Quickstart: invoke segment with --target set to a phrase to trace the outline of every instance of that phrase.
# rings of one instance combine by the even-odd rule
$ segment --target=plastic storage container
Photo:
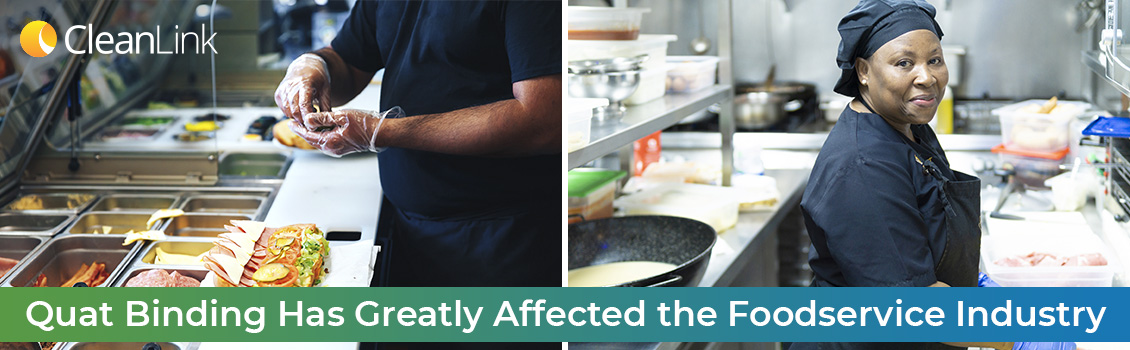
[[[1048,101],[1046,100],[1029,100],[995,109],[991,112],[1000,118],[1002,136],[1005,147],[1013,150],[1047,152],[1055,152],[1069,147],[1070,133],[1069,125],[1071,121],[1090,108],[1090,104],[1084,102],[1070,101],[1058,101],[1054,110],[1046,114],[1035,112]]]
[[[1066,147],[1055,152],[1021,151],[1007,148],[1003,143],[990,149],[994,153],[1000,154],[1001,163],[1011,165],[1017,180],[1030,188],[1047,188],[1045,184],[1046,180],[1057,175],[1061,172],[1060,165],[1069,151]]]
[[[653,101],[664,96],[666,92],[665,80],[667,75],[667,66],[659,66],[642,70],[640,73],[640,82],[635,92],[623,102],[627,105],[638,105]]]
[[[712,56],[668,56],[667,60],[668,72],[667,70],[666,87],[668,92],[677,93],[682,93],[698,91],[714,85],[719,58]]]
[[[1005,287],[1110,287],[1117,263],[1110,249],[1096,236],[1090,233],[1078,234],[1046,233],[1032,232],[1020,234],[991,234],[982,238],[981,251],[981,258],[987,273],[994,281]],[[1034,252],[1051,254],[1064,257],[1082,254],[1101,253],[1107,260],[1108,264],[1104,266],[1035,266],[1013,267],[998,265],[993,262],[1005,257],[1023,255]]]
[[[639,35],[639,30],[643,14],[651,11],[647,8],[621,8],[599,7],[568,6],[568,39],[573,40],[636,40]]]
[[[646,35],[640,35],[637,40],[614,41],[600,40],[567,40],[568,50],[568,61],[603,59],[619,57],[635,57],[642,54],[648,54],[648,59],[640,64],[640,68],[647,69],[658,68],[666,65],[668,43],[677,40],[677,35]]]
[[[591,124],[594,108],[605,106],[609,103],[607,99],[599,98],[566,98],[565,105],[568,123],[567,126],[567,147],[568,153],[586,146],[590,142],[591,128]]]
[[[624,215],[664,215],[688,218],[701,221],[708,224],[719,233],[734,226],[737,221],[740,201],[738,195],[729,188],[707,185],[680,183],[682,184],[664,184],[633,194],[621,197],[615,204]]]
[[[569,197],[568,222],[572,223],[584,220],[590,220],[611,217],[613,212],[613,200],[619,184],[619,180],[628,174],[623,171],[617,171],[586,169],[576,169],[568,172],[568,191]]]

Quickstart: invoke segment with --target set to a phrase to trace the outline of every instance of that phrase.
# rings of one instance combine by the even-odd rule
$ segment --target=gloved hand
[[[307,53],[300,56],[289,65],[285,76],[276,90],[274,97],[276,103],[287,117],[295,120],[295,123],[302,124],[304,115],[309,113],[322,112],[330,112],[330,75],[325,61],[319,56],[311,53]],[[314,105],[317,104],[320,110],[316,111]]]
[[[978,287],[1002,287],[994,281],[986,274],[982,272],[979,272]]]
[[[331,112],[311,113],[307,114],[303,117],[306,128],[293,123],[289,126],[298,135],[315,147],[332,156],[339,157],[351,153],[364,151],[379,152],[385,148],[375,146],[379,130],[385,118],[398,118],[406,115],[400,107],[393,107],[387,111],[379,113],[374,111],[348,109]]]
[[[1073,342],[1015,342],[1012,350],[1075,350],[1077,345]]]

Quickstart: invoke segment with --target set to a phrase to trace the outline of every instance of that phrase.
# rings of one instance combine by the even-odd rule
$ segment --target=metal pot
[[[774,125],[783,119],[789,113],[799,111],[804,105],[805,101],[815,96],[815,85],[806,83],[786,82],[780,82],[768,87],[763,84],[741,84],[737,86],[734,102],[734,111],[735,125],[742,129],[763,129]]]
[[[685,218],[665,216],[628,216],[588,221],[569,225],[569,269],[625,261],[651,261],[675,264],[677,268],[669,272],[615,285],[632,287],[655,286],[675,287],[696,286],[705,272],[717,234],[713,228],[703,222]]]
[[[629,71],[594,73],[569,73],[569,80],[568,89],[570,97],[589,98],[606,98],[610,102],[608,106],[595,108],[594,115],[599,122],[614,120],[622,116],[625,109],[622,102],[633,94],[639,86],[641,70],[637,69]]]

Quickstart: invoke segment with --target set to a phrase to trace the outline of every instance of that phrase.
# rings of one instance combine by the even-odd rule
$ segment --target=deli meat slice
[[[127,287],[199,287],[201,282],[194,278],[182,275],[175,271],[171,272],[161,269],[152,269],[140,273],[129,280],[125,285]]]
[[[994,264],[1001,266],[1012,267],[1030,267],[1037,266],[1042,267],[1053,266],[1105,266],[1109,263],[1101,253],[1094,253],[1066,256],[1057,256],[1052,254],[1039,252],[1033,252],[1027,254],[1008,256],[995,260]]]
[[[174,282],[174,287],[200,287],[200,281],[188,276],[182,275],[175,271],[171,275]]]
[[[175,282],[167,271],[162,269],[154,269],[142,272],[129,280],[125,285],[127,287],[168,287],[174,285]]]

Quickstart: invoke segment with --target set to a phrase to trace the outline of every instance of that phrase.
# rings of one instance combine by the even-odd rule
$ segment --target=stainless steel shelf
[[[1096,50],[1082,52],[1082,59],[1085,66],[1089,68],[1092,72],[1103,78],[1124,95],[1130,95],[1130,71],[1113,61],[1106,53]],[[1119,49],[1118,55],[1123,57],[1130,56],[1129,50]]]
[[[691,114],[706,108],[714,103],[727,100],[733,96],[731,85],[716,85],[707,89],[689,94],[670,94],[661,99],[641,105],[629,107],[624,116],[619,122],[608,123],[600,125],[593,125],[591,131],[591,142],[585,147],[569,152],[569,168],[573,169],[615,151],[632,142],[676,123]]]

